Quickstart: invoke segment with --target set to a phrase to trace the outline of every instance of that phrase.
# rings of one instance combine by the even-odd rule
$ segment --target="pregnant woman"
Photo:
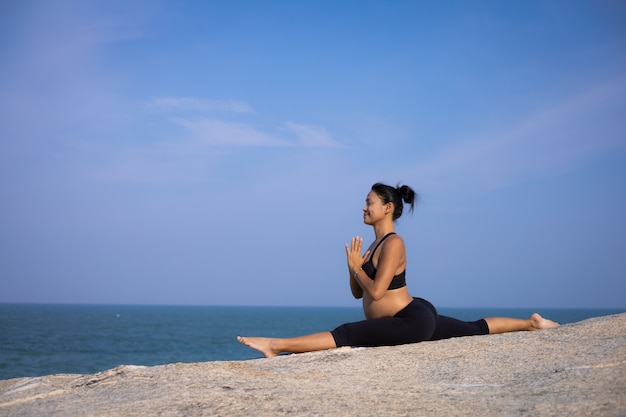
[[[366,252],[362,254],[363,239],[359,237],[353,238],[346,248],[351,290],[355,298],[361,299],[366,320],[344,324],[331,331],[290,338],[237,337],[241,343],[259,351],[266,357],[272,357],[284,352],[304,352],[322,350],[345,346],[362,347],[386,346],[444,339],[453,337],[492,334],[515,331],[544,329],[559,326],[555,322],[545,319],[536,313],[525,319],[498,317],[485,318],[474,322],[467,322],[439,315],[433,305],[424,299],[411,297],[405,281],[406,255],[404,240],[395,232],[394,223],[402,215],[404,203],[409,204],[412,212],[418,197],[412,189],[405,185],[394,187],[378,183],[373,185],[367,196],[363,212],[364,222],[374,228],[375,239]]]

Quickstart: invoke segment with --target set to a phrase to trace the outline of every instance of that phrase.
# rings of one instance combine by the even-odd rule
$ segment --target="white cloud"
[[[180,119],[175,119],[176,123],[182,126],[190,132],[194,138],[207,145],[236,146],[290,146],[290,144],[274,135],[263,132],[258,128],[246,124],[207,118],[194,119],[196,120]]]
[[[299,124],[292,122],[286,122],[285,127],[297,137],[297,145],[309,147],[338,147],[341,145],[334,140],[330,134],[325,128],[317,126]]]
[[[189,97],[156,97],[149,100],[149,105],[165,112],[176,115],[171,120],[191,133],[194,139],[198,140],[206,145],[235,146],[286,147],[314,147],[333,148],[341,146],[324,127],[288,121],[273,128],[266,128],[247,122],[238,122],[211,117],[193,117],[194,113],[215,113],[248,114],[254,113],[252,106],[245,102],[234,100],[214,100]]]
[[[333,139],[331,134],[323,127],[286,122],[283,126],[279,127],[273,132],[258,126],[247,123],[222,120],[214,118],[203,117],[195,119],[181,118],[174,118],[173,121],[190,132],[194,139],[206,145],[233,146],[282,147],[301,147],[334,148],[342,146]]]
[[[175,122],[187,129],[195,138],[207,145],[234,146],[288,147],[336,147],[340,146],[332,137],[328,131],[321,127],[288,122],[279,130],[288,133],[284,135],[265,131],[261,127],[248,124],[209,118],[190,119],[176,118]]]

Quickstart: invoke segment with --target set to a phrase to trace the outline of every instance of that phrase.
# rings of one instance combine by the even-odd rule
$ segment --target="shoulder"
[[[391,251],[404,250],[404,246],[405,247],[403,238],[399,235],[398,234],[394,234],[385,239],[382,249],[384,251]]]

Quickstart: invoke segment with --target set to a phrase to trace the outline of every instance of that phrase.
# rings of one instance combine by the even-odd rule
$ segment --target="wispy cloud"
[[[285,122],[285,128],[294,135],[296,139],[295,143],[298,145],[308,147],[338,147],[341,145],[334,140],[330,134],[325,128],[318,126],[307,125],[290,122]]]
[[[480,135],[476,134],[442,150],[437,156],[423,163],[410,171],[410,175],[419,178],[422,183],[430,183],[429,187],[463,190],[470,192],[482,191],[504,187],[521,182],[566,173],[581,166],[598,153],[613,148],[626,146],[624,138],[626,122],[605,124],[604,115],[608,112],[614,112],[616,108],[626,109],[626,79],[618,79],[613,82],[594,87],[554,105],[527,115],[507,129]]]
[[[324,127],[290,121],[271,127],[261,126],[252,122],[238,121],[216,117],[215,113],[246,115],[254,114],[252,106],[245,102],[234,100],[215,100],[187,97],[159,97],[149,100],[150,106],[170,115],[170,120],[188,131],[194,139],[206,145],[225,146],[287,147],[301,147],[336,148],[341,146]],[[198,113],[211,115],[198,115]]]
[[[225,121],[207,118],[194,119],[196,120],[182,119],[175,119],[176,122],[190,132],[195,139],[206,145],[239,146],[286,146],[287,143],[274,135],[263,132],[258,128],[245,124]]]
[[[175,122],[191,133],[194,139],[206,145],[233,146],[280,147],[318,147],[331,148],[340,146],[323,127],[286,122],[275,131],[268,131],[261,127],[247,123],[235,122],[205,117],[194,119],[175,118]]]
[[[103,11],[95,3],[87,4],[83,2],[67,1],[65,2],[37,2],[36,6],[23,6],[18,19],[21,23],[20,35],[14,39],[18,43],[7,51],[12,59],[7,62],[11,65],[19,65],[20,69],[27,71],[25,75],[30,76],[34,74],[48,75],[52,71],[59,71],[58,76],[67,75],[66,71],[78,65],[93,64],[93,58],[103,47],[117,42],[140,38],[144,36],[141,10],[136,10],[128,16]],[[66,77],[70,82],[72,77]]]
[[[238,148],[337,148],[341,146],[324,127],[288,121],[272,128],[246,121],[230,120],[253,117],[255,113],[249,103],[233,100],[214,100],[185,97],[162,97],[150,99],[147,103],[152,110],[156,109],[159,117],[164,117],[165,122],[183,129],[182,133],[169,132],[155,140],[110,146],[103,144],[87,151],[91,154],[98,154],[105,162],[99,169],[96,175],[101,180],[151,185],[164,184],[195,184],[210,181],[223,175],[240,162]],[[214,171],[222,166],[221,174]]]
[[[15,6],[14,16],[2,16],[3,20],[11,20],[15,26],[9,35],[10,47],[3,51],[3,69],[0,73],[0,111],[2,118],[0,125],[0,142],[7,141],[50,142],[55,140],[52,132],[71,127],[74,135],[99,125],[110,125],[112,119],[127,117],[126,101],[116,92],[123,76],[103,65],[112,46],[120,42],[142,38],[146,11],[128,9],[131,13],[123,15],[97,4],[71,0],[56,2],[31,2]]]
[[[149,101],[151,106],[167,111],[174,112],[183,112],[187,111],[198,112],[215,112],[238,113],[242,114],[253,113],[252,107],[247,103],[235,100],[213,100],[201,99],[190,97],[156,97]]]

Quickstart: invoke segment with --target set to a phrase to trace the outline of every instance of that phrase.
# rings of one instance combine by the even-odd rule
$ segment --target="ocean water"
[[[252,359],[260,357],[259,353],[236,342],[236,335],[281,337],[299,335],[330,330],[343,323],[364,319],[360,307],[256,307],[75,305],[0,304],[0,379],[63,373],[87,374],[102,371],[122,364],[143,365],[155,365],[180,362],[193,362]],[[439,308],[439,313],[465,320],[475,320],[479,318],[493,316],[528,317],[534,309]],[[590,318],[624,312],[616,309],[540,309],[540,313],[563,324]]]

